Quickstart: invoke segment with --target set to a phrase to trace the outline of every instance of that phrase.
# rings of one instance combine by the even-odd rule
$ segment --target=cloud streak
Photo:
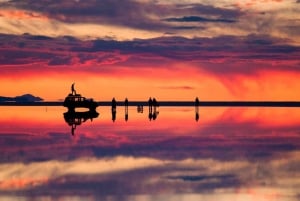
[[[185,16],[181,18],[170,18],[164,19],[164,21],[173,22],[210,22],[227,23],[232,23],[236,22],[235,20],[225,19],[220,18],[216,19],[204,18],[205,17],[195,16]]]
[[[291,38],[296,41],[299,41],[299,37],[294,32],[292,26],[298,25],[299,21],[293,17],[299,12],[295,2],[262,1],[256,2],[241,3],[235,0],[215,2],[210,2],[202,0],[195,2],[179,2],[141,1],[125,0],[121,2],[113,0],[97,1],[89,0],[75,2],[70,0],[63,3],[27,0],[22,2],[16,0],[1,3],[2,9],[0,13],[3,17],[1,23],[3,28],[1,29],[3,33],[12,34],[20,34],[28,32],[34,35],[41,34],[52,36],[73,35],[76,37],[87,39],[92,38],[104,38],[109,37],[121,40],[131,40],[137,38],[142,38],[147,39],[155,37],[160,37],[170,33],[179,36],[191,38],[198,37],[217,37],[223,34],[230,35],[243,36],[251,34],[267,34],[277,37],[284,37]],[[196,27],[195,22],[197,24],[201,23],[200,30]],[[85,32],[86,28],[91,32]],[[284,27],[290,31],[283,30]],[[14,25],[19,23],[19,27]],[[39,28],[43,27],[43,31]]]
[[[210,72],[216,75],[237,74],[242,74],[246,75],[253,74],[262,70],[295,72],[299,71],[299,63],[300,47],[289,44],[286,40],[265,35],[250,35],[246,37],[241,37],[225,36],[214,38],[198,38],[190,39],[178,37],[166,37],[143,40],[124,41],[106,40],[97,40],[83,41],[67,37],[51,38],[43,36],[37,36],[25,35],[21,36],[1,35],[2,43],[0,63],[2,70],[6,66],[18,66],[34,64],[39,64],[43,66],[40,70],[49,66],[65,66],[58,69],[62,71],[82,66],[95,66],[95,70],[101,71],[101,66],[110,66],[112,67],[125,66],[132,68],[139,65],[146,66],[152,63],[156,60],[161,60],[151,67],[162,68],[164,62],[170,64],[167,68],[172,69],[172,64],[183,62],[187,63],[202,70]],[[81,68],[82,71],[89,71],[89,69]],[[24,72],[30,69],[24,68]]]

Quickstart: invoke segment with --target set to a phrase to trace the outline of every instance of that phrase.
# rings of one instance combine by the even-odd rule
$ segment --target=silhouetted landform
[[[87,108],[91,111],[95,111],[98,106],[98,104],[91,99],[87,99],[76,92],[75,87],[74,88],[75,83],[74,82],[71,86],[71,92],[65,99],[63,103],[63,106],[68,108],[69,111],[75,111],[76,108]]]
[[[76,127],[80,125],[89,119],[92,121],[93,119],[98,117],[99,115],[100,114],[95,111],[77,112],[71,111],[67,111],[69,112],[64,113],[64,118],[66,122],[70,127],[71,125],[71,134],[74,135]]]
[[[43,99],[39,97],[34,96],[30,94],[24,94],[24,95],[13,97],[8,97],[0,96],[0,102],[14,102],[21,103],[26,102],[24,103],[30,102],[34,102],[43,101]]]
[[[199,107],[300,107],[300,101],[200,101],[199,103]],[[52,101],[44,101],[40,102],[0,102],[0,106],[63,106],[63,102],[59,101],[54,102]],[[194,107],[195,105],[195,101],[161,101],[160,100],[159,105],[163,107]],[[148,106],[148,101],[129,101],[127,106]],[[100,106],[111,106],[111,101],[102,101],[100,102],[95,102]],[[119,106],[123,106],[125,105],[124,101],[120,102],[117,102],[116,105]]]

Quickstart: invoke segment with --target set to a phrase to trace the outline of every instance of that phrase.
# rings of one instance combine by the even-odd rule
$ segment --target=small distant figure
[[[152,113],[153,102],[151,98],[151,96],[148,101],[149,109],[149,114]],[[151,118],[152,118],[152,117],[151,116]]]
[[[199,106],[199,101],[198,97],[196,97],[195,102],[195,106]]]
[[[112,101],[112,106],[111,110],[112,114],[112,121],[115,122],[116,118],[116,108],[117,104],[115,98],[113,98]]]
[[[126,97],[125,102],[125,120],[127,123],[128,119],[128,100]]]
[[[72,95],[76,95],[76,91],[74,86],[75,84],[74,82],[71,86],[71,89]]]
[[[112,100],[112,108],[116,109],[116,101],[114,97]]]
[[[199,119],[199,101],[198,97],[196,97],[195,102],[195,120],[198,121]]]

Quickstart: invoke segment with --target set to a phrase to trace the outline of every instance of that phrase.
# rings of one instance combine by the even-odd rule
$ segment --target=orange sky
[[[152,71],[148,69],[135,70],[127,69],[119,74],[96,74],[75,72],[57,73],[42,73],[39,75],[27,75],[24,77],[13,78],[0,76],[0,81],[3,87],[1,89],[0,94],[6,96],[14,96],[29,93],[39,96],[47,100],[54,100],[63,99],[70,91],[70,85],[74,82],[78,93],[88,97],[92,97],[97,101],[111,100],[113,96],[118,100],[122,100],[126,97],[132,100],[147,100],[149,96],[155,97],[159,100],[192,100],[197,96],[202,100],[289,100],[293,101],[300,100],[300,93],[295,93],[300,87],[300,73],[278,72],[262,72],[255,76],[233,75],[226,78],[220,78],[205,72],[198,72],[194,69],[186,70],[182,71],[181,69],[169,71],[165,69]],[[182,66],[181,68],[189,68]]]
[[[117,5],[109,1],[83,1],[59,3],[49,2],[45,9],[42,1],[28,4],[19,2],[1,1],[0,16],[0,77],[0,96],[15,96],[29,93],[47,100],[55,100],[62,99],[69,93],[71,84],[75,82],[77,91],[85,96],[99,100],[123,99],[127,97],[132,100],[146,100],[151,96],[161,100],[192,100],[197,96],[202,100],[300,100],[300,93],[296,93],[300,86],[298,81],[300,77],[299,64],[300,51],[297,25],[299,25],[299,3],[294,1],[262,0],[249,0],[241,2],[236,0],[204,1],[152,1],[125,1]]]

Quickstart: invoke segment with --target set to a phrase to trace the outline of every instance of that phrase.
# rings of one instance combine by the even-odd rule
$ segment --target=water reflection
[[[198,96],[195,100],[195,120],[198,121],[199,119],[199,101]]]
[[[155,98],[152,99],[151,96],[148,101],[149,108],[149,112],[148,117],[150,121],[152,120],[156,120],[157,117],[159,113],[158,109],[159,105]]]
[[[23,196],[25,200],[177,200],[219,200],[223,201],[233,200],[240,201],[249,200],[264,201],[268,200],[277,201],[294,201],[299,200],[300,136],[300,110],[283,108],[267,109],[238,108],[214,109],[201,108],[201,123],[196,123],[194,119],[196,108],[170,108],[160,107],[159,120],[154,123],[147,120],[148,107],[145,114],[138,113],[135,107],[118,107],[118,115],[130,114],[130,122],[120,121],[112,123],[111,116],[111,106],[98,108],[101,118],[82,112],[78,114],[64,114],[65,119],[71,127],[81,124],[80,134],[74,138],[66,133],[67,127],[61,116],[63,108],[49,108],[45,110],[37,107],[28,109],[28,117],[26,111],[18,114],[14,111],[23,111],[23,108],[5,110],[0,108],[0,112],[4,114],[0,118],[0,145],[1,149],[0,166],[0,199],[15,200]],[[85,123],[92,116],[94,120],[92,125]],[[30,119],[30,115],[34,112],[35,116]]]
[[[80,125],[89,119],[92,121],[93,119],[98,117],[99,115],[100,114],[93,110],[91,111],[81,112],[69,111],[64,113],[64,118],[66,122],[67,122],[70,127],[71,125],[71,134],[74,135],[76,127]]]
[[[69,110],[68,112],[64,113],[65,120],[71,127],[71,132],[73,136],[77,125],[81,125],[81,123],[86,121],[87,119],[91,119],[99,117],[97,112],[92,110],[85,112],[76,112],[72,110],[71,111]],[[148,118],[151,122],[151,120],[156,120],[159,114],[159,105],[155,98],[150,97],[148,103]],[[117,109],[117,102],[115,98],[113,98],[111,104],[111,118],[114,123],[116,121]],[[124,112],[125,110],[124,117],[125,121],[127,122],[129,118],[129,114],[128,110],[129,106],[129,102],[127,98],[126,98],[124,102]],[[197,97],[195,100],[195,120],[198,121],[199,119],[199,100]],[[137,113],[143,113],[143,105],[137,105]]]

